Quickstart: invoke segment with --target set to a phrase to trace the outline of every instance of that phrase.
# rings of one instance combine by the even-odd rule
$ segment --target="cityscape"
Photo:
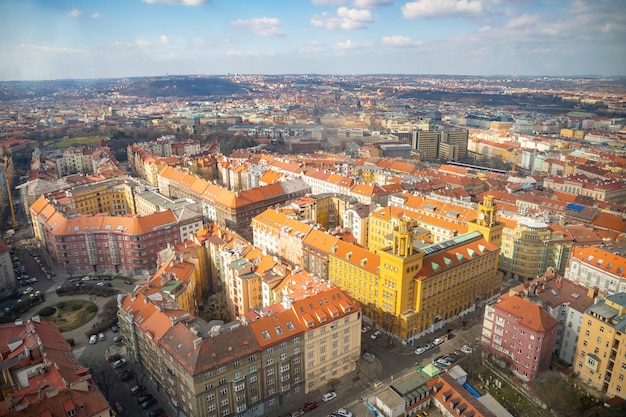
[[[138,0],[84,1],[6,0],[0,10],[0,162],[0,417],[105,417],[131,415],[153,417],[609,417],[626,415],[626,90],[623,5],[619,0],[528,2],[485,0],[318,0],[302,1]]]

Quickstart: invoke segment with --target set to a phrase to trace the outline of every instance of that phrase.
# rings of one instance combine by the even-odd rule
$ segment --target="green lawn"
[[[64,138],[57,142],[51,147],[59,149],[74,147],[87,146],[99,146],[102,139],[107,139],[107,136],[90,136],[86,137]]]
[[[91,301],[77,300],[59,302],[52,307],[56,310],[53,315],[42,317],[43,320],[55,322],[61,332],[70,331],[82,326],[92,320],[95,316],[99,308]]]

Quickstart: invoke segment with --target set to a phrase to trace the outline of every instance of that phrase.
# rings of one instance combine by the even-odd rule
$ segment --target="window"
[[[219,382],[219,385],[222,385],[226,383],[226,379],[224,378],[220,378],[218,382]]]
[[[215,411],[216,407],[216,406],[212,404],[213,405],[209,405],[207,408],[207,409],[210,413],[210,411]]]
[[[257,381],[257,376],[255,375],[253,376],[251,376],[249,380],[251,384],[252,383],[253,383]]]
[[[222,389],[221,391],[220,389],[220,394],[222,395],[226,395],[227,391],[227,389]]]
[[[226,406],[228,404],[229,400],[227,399],[223,399],[222,401],[221,399],[220,405],[222,406]]]

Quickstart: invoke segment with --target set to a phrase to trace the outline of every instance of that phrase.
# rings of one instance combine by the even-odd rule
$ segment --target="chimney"
[[[593,287],[588,289],[588,294],[587,294],[589,298],[594,298],[598,295],[598,291],[597,287]]]

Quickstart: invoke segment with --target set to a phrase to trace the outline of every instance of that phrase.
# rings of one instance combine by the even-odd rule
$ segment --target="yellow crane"
[[[9,175],[7,168],[7,164],[8,158],[6,154],[4,157],[4,164],[5,174],[7,186],[7,191],[11,213],[12,219],[12,225],[13,229],[17,229],[18,228],[18,224],[16,219],[14,207],[13,205],[12,194]]]

